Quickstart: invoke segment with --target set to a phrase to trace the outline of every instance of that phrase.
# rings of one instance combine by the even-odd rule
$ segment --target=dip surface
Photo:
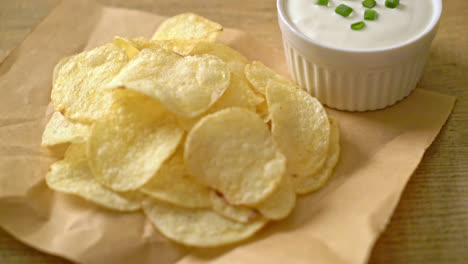
[[[362,50],[386,48],[403,43],[415,37],[425,29],[429,24],[433,16],[433,0],[401,0],[397,8],[392,9],[385,6],[385,0],[376,0],[377,4],[373,9],[378,12],[378,18],[374,21],[368,21],[364,20],[364,11],[368,8],[362,7],[362,0],[329,0],[328,6],[321,6],[316,4],[317,0],[286,0],[284,8],[289,19],[296,28],[306,36],[315,41],[332,47],[353,50]],[[335,13],[335,9],[339,4],[344,4],[354,9],[349,17],[344,17]],[[366,25],[364,29],[357,31],[351,29],[349,25],[359,21],[364,21]]]

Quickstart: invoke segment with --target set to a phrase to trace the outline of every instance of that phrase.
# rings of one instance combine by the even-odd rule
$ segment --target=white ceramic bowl
[[[317,42],[307,37],[294,27],[286,14],[285,3],[289,0],[277,0],[278,17],[289,71],[298,85],[307,91],[325,105],[336,109],[352,111],[361,111],[381,109],[391,105],[404,98],[414,89],[422,74],[425,62],[429,53],[431,43],[436,33],[442,10],[442,0],[427,0],[433,1],[434,9],[433,16],[429,25],[417,37],[398,45],[387,48],[361,51],[334,48]]]

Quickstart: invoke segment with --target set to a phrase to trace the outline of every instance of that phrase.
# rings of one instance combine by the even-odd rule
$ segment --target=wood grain
[[[422,162],[405,189],[401,200],[384,234],[379,238],[370,258],[370,264],[392,263],[468,263],[468,25],[468,0],[446,0],[438,34],[434,41],[429,60],[419,87],[430,90],[457,96],[457,102],[451,117],[427,152]],[[228,27],[238,28],[252,33],[273,47],[282,48],[280,32],[277,23],[275,0],[240,1],[236,0],[134,0],[99,0],[102,4],[137,9],[169,16],[188,11],[199,13]],[[0,59],[19,43],[25,36],[53,7],[58,0],[0,0]],[[69,263],[68,261],[41,253],[22,244],[0,229],[0,263],[9,264],[23,264],[27,263],[48,264]]]

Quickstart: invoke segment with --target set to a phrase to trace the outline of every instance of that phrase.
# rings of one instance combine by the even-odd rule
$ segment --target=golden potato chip
[[[51,146],[59,144],[68,143],[78,143],[85,142],[89,135],[90,128],[88,125],[66,119],[65,117],[58,112],[55,112],[51,118],[46,126],[42,136],[42,146]]]
[[[65,62],[58,70],[51,95],[56,111],[61,112],[65,117],[82,122],[91,122],[103,116],[106,112],[111,103],[109,94],[102,90],[101,88],[111,81],[128,61],[128,57],[125,51],[113,44],[107,44],[92,50],[75,55]]]
[[[146,215],[154,225],[163,235],[172,240],[189,246],[210,247],[225,245],[243,240],[253,235],[266,224],[266,220],[262,218],[256,219],[247,223],[242,223],[233,221],[221,216],[209,209],[193,209],[180,207],[152,199],[148,199],[143,202],[142,206]]]
[[[256,106],[256,110],[255,110],[258,115],[262,118],[265,123],[267,123],[271,121],[271,115],[269,111],[267,102],[265,101]]]
[[[281,76],[269,68],[259,61],[253,61],[245,66],[244,71],[246,77],[256,91],[261,94],[265,94],[267,86],[270,81],[273,81],[277,83],[282,83],[289,86],[294,86],[294,83]]]
[[[198,181],[222,193],[230,204],[239,205],[249,205],[259,203],[268,197],[277,187],[285,170],[286,160],[277,147],[267,125],[253,112],[240,108],[228,108],[206,116],[199,121],[192,129],[187,137],[184,156],[186,167]]]
[[[265,217],[269,219],[278,220],[282,219],[286,217],[291,213],[295,206],[296,202],[296,194],[292,182],[291,176],[285,174],[279,186],[266,200],[255,206],[256,209]]]
[[[133,43],[129,40],[125,38],[117,36],[116,35],[113,39],[113,43],[126,51],[127,53],[128,58],[130,59],[137,55],[139,53],[139,49],[135,47],[134,43]]]
[[[232,220],[243,223],[246,223],[253,219],[257,216],[257,212],[253,209],[248,207],[232,205],[227,202],[221,194],[219,194],[215,191],[210,191],[210,197],[211,205],[213,210],[220,215]]]
[[[65,57],[61,59],[60,60],[55,66],[53,71],[52,84],[54,87],[55,85],[55,83],[61,69],[65,63],[66,63],[71,59],[70,55],[69,57]]]
[[[191,118],[196,116],[204,112],[221,97],[227,88],[230,82],[230,73],[225,63],[217,57],[210,55],[199,55],[183,57],[163,49],[157,48],[148,48],[143,50],[128,63],[109,85],[108,88],[125,87],[145,94],[157,99],[162,104],[170,110],[182,117]]]
[[[335,167],[338,162],[340,153],[340,136],[338,123],[335,119],[329,118],[331,126],[330,127],[330,144],[329,148],[328,157],[323,167],[317,172],[313,174],[303,177],[294,177],[293,180],[294,186],[296,193],[301,194],[305,194],[310,192],[315,191],[322,187],[328,180],[332,174]]]
[[[221,33],[223,29],[221,25],[215,22],[209,20],[205,18],[192,13],[184,13],[170,18],[166,20],[160,25],[155,33],[152,38],[154,40],[182,39],[193,40],[201,40],[211,42],[215,42]]]
[[[288,172],[294,176],[305,176],[313,174],[321,168],[326,159],[329,145],[330,127],[327,115],[323,107],[318,100],[314,98],[303,90],[291,85],[287,85],[283,83],[269,82],[266,92],[266,97],[271,115],[272,127],[272,134],[282,153],[286,156]]]
[[[232,107],[239,107],[247,109],[255,112],[255,107],[253,106],[249,97],[250,93],[248,84],[239,77],[235,75],[231,75],[231,79],[230,84],[223,95],[219,99],[216,103],[211,106],[205,113],[206,114],[213,113],[218,111],[224,109]],[[180,124],[186,131],[190,131],[190,129],[204,116],[199,116],[194,118],[178,118]]]
[[[179,206],[191,208],[207,208],[211,206],[209,194],[210,192],[209,188],[196,182],[185,170],[183,159],[183,148],[179,148],[173,156],[163,164],[156,174],[140,189],[140,191],[156,199],[168,202]]]
[[[184,56],[190,55],[192,51],[198,43],[198,41],[181,39],[157,40],[150,40],[143,38],[137,38],[129,41],[139,50],[147,48],[161,48],[178,54]]]
[[[247,58],[237,51],[225,45],[219,43],[203,42],[198,42],[194,47],[190,54],[192,55],[201,54],[209,54],[217,57],[224,61],[227,65],[230,71],[239,77],[245,80],[244,73],[244,68],[248,62]]]
[[[88,165],[88,160],[86,157],[86,142],[79,144],[74,144],[70,145],[65,154],[64,160],[56,161],[51,167],[45,178],[48,186],[52,189],[62,192],[79,196],[107,208],[122,211],[135,211],[140,209],[143,196],[137,193],[118,193],[101,186],[94,178]]]
[[[164,161],[174,153],[183,135],[183,130],[178,127],[174,116],[152,98],[132,91],[119,89],[113,92],[115,102],[111,107],[111,114],[95,122],[92,128],[88,144],[88,151],[90,167],[97,180],[102,184],[116,191],[128,191],[137,189],[146,183],[158,170]]]

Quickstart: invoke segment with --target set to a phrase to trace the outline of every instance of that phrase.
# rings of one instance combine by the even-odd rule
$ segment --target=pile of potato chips
[[[122,211],[136,211],[141,209],[161,233],[170,239],[186,245],[205,247],[222,245],[242,240],[252,235],[271,220],[279,220],[289,216],[296,204],[296,194],[304,194],[322,187],[332,173],[339,156],[339,131],[336,121],[329,118],[321,104],[314,98],[258,61],[249,62],[243,55],[227,46],[215,42],[223,30],[221,25],[190,13],[169,18],[158,29],[151,40],[142,38],[130,39],[115,37],[113,42],[61,60],[54,70],[52,100],[56,110],[44,131],[42,142],[44,146],[69,144],[63,159],[54,163],[46,176],[47,185],[57,191],[77,195],[107,208]]]

